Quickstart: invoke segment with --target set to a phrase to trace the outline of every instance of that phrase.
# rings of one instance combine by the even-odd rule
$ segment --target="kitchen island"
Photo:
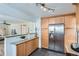
[[[23,35],[26,37],[24,39],[20,38],[22,36],[14,36],[6,37],[5,41],[6,43],[6,56],[25,56],[29,55],[35,50],[38,48],[38,37],[35,37],[35,34],[30,34],[32,35]]]

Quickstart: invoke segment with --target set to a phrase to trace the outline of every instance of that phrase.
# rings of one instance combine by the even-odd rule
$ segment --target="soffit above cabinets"
[[[45,11],[44,11],[39,7],[41,6],[36,6],[36,4],[34,3],[8,3],[2,4],[1,2],[0,7],[0,18],[5,20],[9,20],[7,19],[12,20],[10,19],[14,20],[12,19],[17,20],[23,20],[36,21],[36,19],[42,16],[53,16],[53,13]],[[55,15],[60,15],[70,13],[74,13],[75,12],[74,7],[72,4],[73,3],[46,3],[47,8],[48,7],[53,8],[55,9],[54,14]]]

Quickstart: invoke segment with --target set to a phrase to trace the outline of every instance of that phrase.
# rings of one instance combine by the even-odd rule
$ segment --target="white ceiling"
[[[44,11],[39,7],[41,6],[36,6],[36,4],[34,3],[13,3],[5,4],[7,3],[3,4],[0,4],[0,21],[6,20],[10,21],[8,20],[14,20],[16,23],[16,19],[17,21],[22,20],[37,21],[35,20],[42,16],[53,16],[53,13],[45,11]],[[46,3],[47,6],[51,8],[54,8],[55,10],[54,15],[60,15],[69,13],[73,13],[75,10],[74,9],[74,5],[73,7],[72,3]]]

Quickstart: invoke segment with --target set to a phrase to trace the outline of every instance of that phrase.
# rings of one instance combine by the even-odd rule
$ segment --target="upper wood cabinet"
[[[76,19],[74,15],[67,15],[69,16],[65,16],[65,28],[76,28]]]
[[[64,16],[59,16],[61,17],[56,17],[55,22],[55,24],[62,23],[64,23]]]
[[[58,17],[55,17],[49,18],[48,22],[49,20],[49,24],[53,24],[64,23],[64,17],[62,16]]]
[[[42,48],[48,48],[48,29],[42,29]]]
[[[41,21],[41,28],[48,28],[48,18],[42,18]]]
[[[49,24],[55,24],[55,19],[57,18],[49,18],[48,20]]]

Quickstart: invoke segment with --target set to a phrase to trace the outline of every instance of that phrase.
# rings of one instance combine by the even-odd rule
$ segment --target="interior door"
[[[55,46],[55,50],[57,51],[64,52],[64,25],[62,24],[55,24],[54,27],[55,27],[54,31],[55,33],[54,34]]]

